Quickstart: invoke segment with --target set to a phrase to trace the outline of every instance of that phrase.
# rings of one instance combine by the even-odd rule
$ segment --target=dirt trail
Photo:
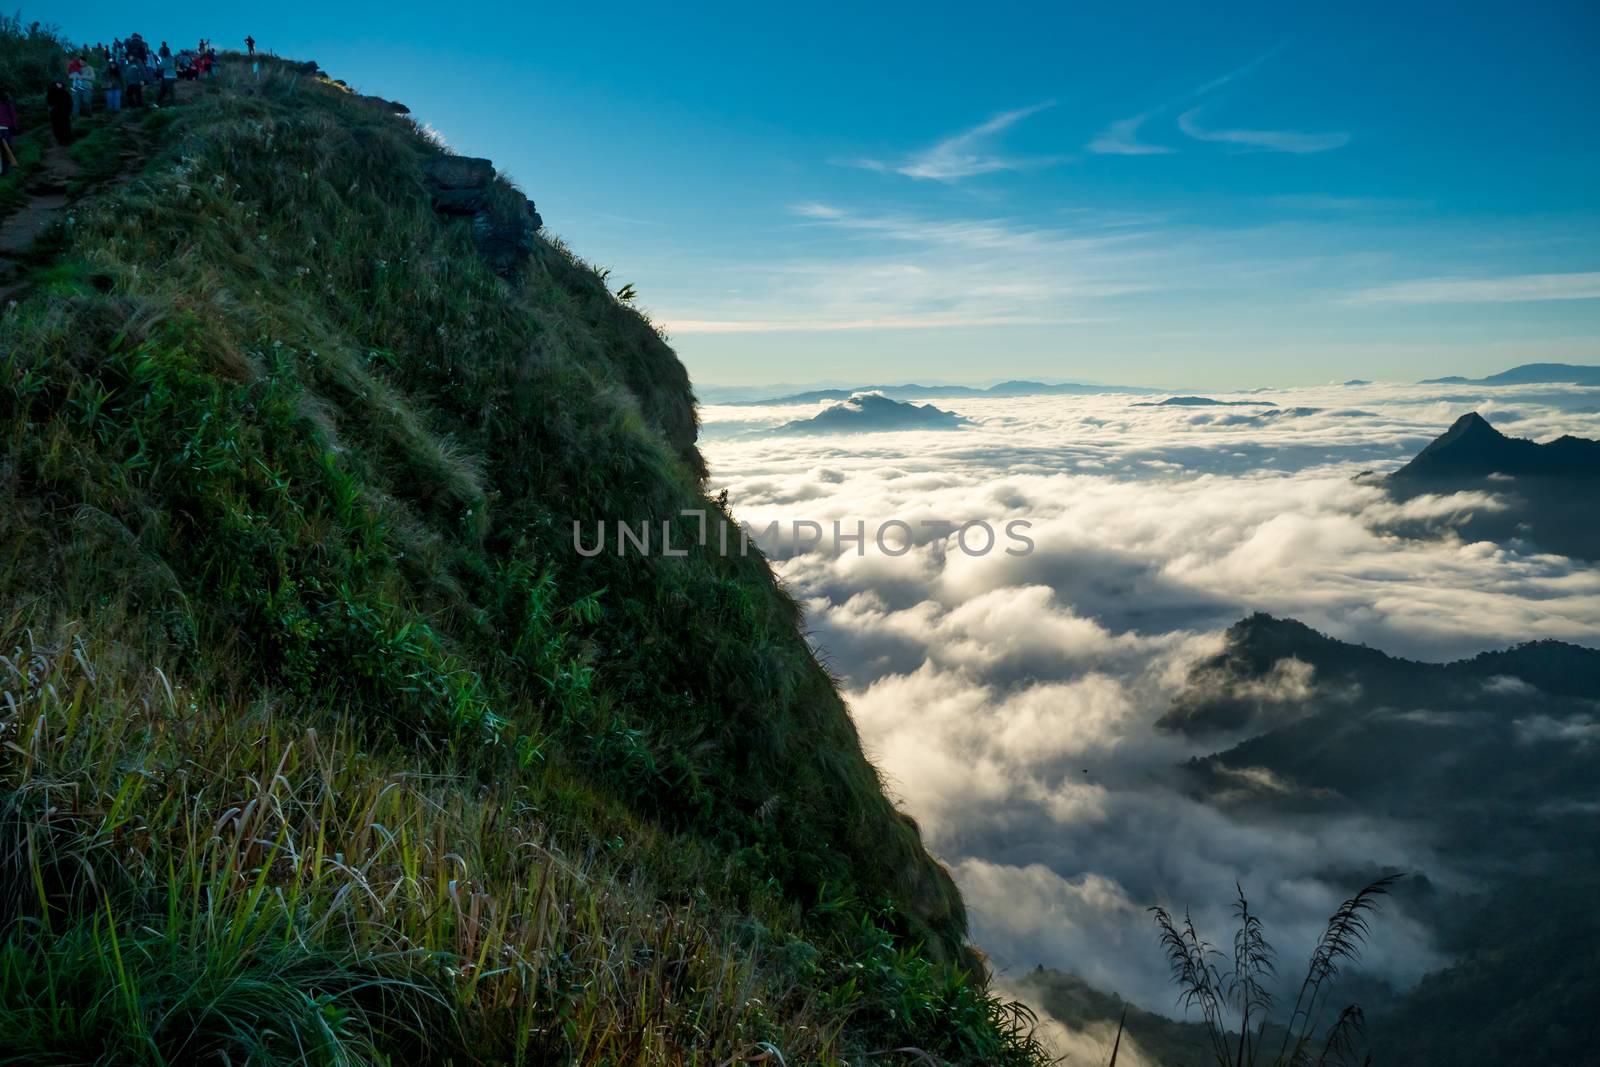
[[[68,189],[79,170],[64,148],[51,141],[43,158],[41,169],[33,175],[24,191],[28,199],[19,210],[0,220],[0,310],[4,309],[21,285],[16,275],[20,269],[16,259],[28,250],[50,227],[69,203]]]
[[[48,144],[38,171],[32,175],[24,190],[27,200],[21,208],[0,220],[0,315],[19,296],[24,286],[22,258],[59,218],[74,199],[69,191],[80,170],[66,150],[52,140]],[[94,184],[96,189],[127,182],[141,170],[148,148],[148,137],[136,121],[137,111],[124,111],[118,121],[126,123],[127,146],[120,152],[118,172],[106,181]],[[186,85],[178,89],[179,101],[191,95],[193,90]],[[95,190],[80,191],[80,197]]]

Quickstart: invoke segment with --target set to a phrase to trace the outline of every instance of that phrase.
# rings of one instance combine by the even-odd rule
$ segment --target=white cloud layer
[[[812,406],[705,408],[707,457],[740,518],[755,523],[907,520],[918,531],[907,554],[806,551],[777,564],[784,581],[804,603],[817,649],[844,681],[864,740],[898,797],[952,868],[970,903],[975,938],[1001,968],[1019,973],[1038,963],[1070,970],[1159,1011],[1173,1004],[1146,906],[1190,906],[1212,937],[1226,937],[1232,883],[1239,878],[1289,959],[1306,950],[1331,910],[1375,864],[1422,870],[1446,885],[1466,875],[1439,862],[1421,828],[1359,817],[1288,816],[1256,823],[1185,797],[1169,774],[1176,762],[1217,748],[1153,732],[1194,660],[1219,649],[1221,629],[1253,609],[1295,617],[1334,635],[1412,657],[1446,660],[1541,636],[1592,643],[1600,633],[1600,575],[1593,566],[1516,545],[1466,544],[1447,531],[1450,518],[1500,504],[1490,492],[1423,498],[1399,506],[1355,474],[1396,468],[1465,411],[1478,410],[1510,434],[1546,439],[1567,432],[1600,437],[1600,390],[1368,385],[1237,394],[1259,406],[1171,408],[1128,395],[934,401],[974,421],[966,430],[798,439],[732,436],[816,413]],[[1391,905],[1367,961],[1375,971],[1406,982],[1439,961],[1422,924]],[[952,536],[917,527],[922,520],[1029,521],[1036,551],[1025,557],[962,554]],[[1402,518],[1439,527],[1433,540],[1406,540],[1388,531]],[[1529,743],[1588,743],[1590,738],[1557,737],[1530,718]]]

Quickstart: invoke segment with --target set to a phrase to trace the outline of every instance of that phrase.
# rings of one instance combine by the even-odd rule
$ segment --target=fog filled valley
[[[1462,932],[1475,910],[1516,913],[1530,879],[1561,877],[1586,895],[1600,869],[1600,651],[1600,569],[1530,540],[1526,524],[1498,542],[1462,534],[1486,516],[1517,514],[1519,485],[1508,474],[1413,494],[1386,479],[1471,411],[1511,438],[1600,437],[1600,388],[1555,384],[1511,386],[1363,384],[1211,394],[1176,404],[1143,394],[928,398],[967,421],[958,428],[827,438],[754,434],[840,401],[704,408],[707,462],[739,518],[768,536],[783,581],[806,608],[811,643],[844,684],[868,751],[954,875],[971,909],[974,935],[1006,982],[1048,1009],[1054,971],[1153,1011],[1182,1017],[1147,908],[1190,909],[1201,933],[1226,947],[1232,936],[1236,880],[1282,955],[1285,984],[1339,902],[1382,872],[1403,872],[1345,989],[1366,1007],[1374,1031],[1410,1005],[1401,995],[1473,948],[1515,953]],[[1119,1008],[1054,998],[1078,1014],[1073,1047],[1104,1057]],[[1024,519],[1034,551],[1012,556],[956,529],[973,519],[998,529]],[[1547,899],[1496,935],[1552,949]],[[1598,942],[1587,914],[1555,944],[1591,962]],[[1592,531],[1600,468],[1593,460],[1563,490],[1585,500]],[[1546,644],[1444,676],[1429,667],[1537,641]],[[1404,1059],[1405,1028],[1391,1031],[1387,1062],[1442,1062],[1437,1042]],[[820,525],[822,542],[795,552],[795,521]],[[833,522],[851,534],[864,518],[865,541],[834,543]],[[889,518],[905,521],[878,541],[873,532]]]

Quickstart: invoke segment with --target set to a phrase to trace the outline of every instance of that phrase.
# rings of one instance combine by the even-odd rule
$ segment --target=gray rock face
[[[496,273],[508,278],[516,278],[534,247],[534,236],[543,225],[532,201],[524,197],[494,197],[495,168],[489,159],[438,154],[422,165],[424,182],[435,210],[446,215],[471,217],[475,246]]]
[[[492,162],[487,159],[446,155],[438,155],[423,164],[423,175],[435,209],[447,214],[474,215],[485,207],[495,172]]]
[[[533,250],[535,233],[542,223],[531,201],[523,198],[518,206],[508,211],[481,210],[473,216],[474,241],[480,253],[495,271],[503,276],[513,276],[519,273],[523,263]]]

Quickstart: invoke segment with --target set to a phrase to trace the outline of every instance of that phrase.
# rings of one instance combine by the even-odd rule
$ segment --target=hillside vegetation
[[[518,281],[499,278],[475,252],[470,223],[434,213],[418,168],[442,149],[392,109],[288,63],[226,63],[216,83],[186,87],[178,107],[91,120],[81,144],[116,144],[120,158],[83,149],[84,194],[26,261],[17,303],[0,315],[0,1061],[164,1063],[1042,1063],[1024,1011],[987,993],[954,884],[884,794],[834,686],[802,640],[800,612],[760,558],[698,548],[695,509],[722,514],[703,492],[687,374],[659,333],[556,240],[541,235]],[[572,522],[668,522],[687,557],[578,556]],[[0,73],[29,72],[55,43],[18,35],[14,22],[0,32]],[[32,81],[15,85],[28,123],[18,158],[40,160],[47,135]],[[27,209],[26,173],[0,190],[0,215]]]

